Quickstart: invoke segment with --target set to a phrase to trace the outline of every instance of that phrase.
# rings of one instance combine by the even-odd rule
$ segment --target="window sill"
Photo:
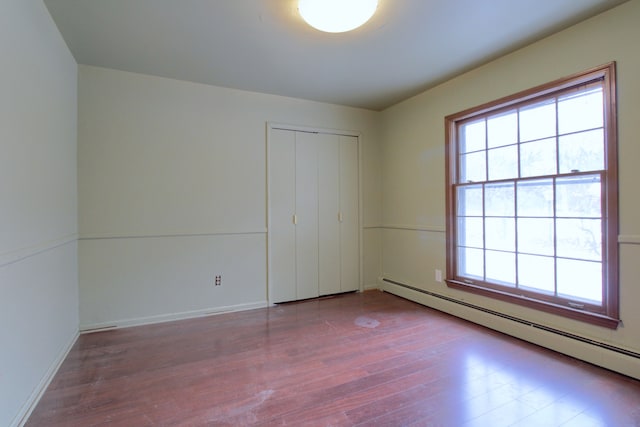
[[[466,283],[454,280],[445,280],[448,287],[515,304],[571,319],[610,329],[617,329],[621,320],[601,314],[590,312],[547,302],[513,294]]]

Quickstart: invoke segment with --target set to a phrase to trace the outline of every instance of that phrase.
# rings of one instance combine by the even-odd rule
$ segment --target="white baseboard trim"
[[[383,281],[381,285],[382,290],[443,312],[497,331],[575,358],[625,375],[633,378],[640,379],[640,361],[633,357],[583,342],[570,339],[554,333],[522,324],[437,298],[421,292]]]
[[[80,333],[83,334],[107,330],[161,323],[179,320],[202,317],[232,312],[242,311],[268,307],[268,301],[260,301],[251,303],[228,306],[215,307],[197,310],[176,313],[172,313],[138,318],[116,320],[109,322],[105,322],[80,325]]]
[[[66,358],[79,336],[79,332],[76,332],[71,339],[58,355],[20,410],[9,427],[20,427],[24,425],[37,405],[44,393],[58,371],[61,365]]]

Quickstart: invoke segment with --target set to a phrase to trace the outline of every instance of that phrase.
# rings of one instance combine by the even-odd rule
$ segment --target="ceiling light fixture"
[[[335,33],[345,32],[350,31],[359,27],[368,21],[373,15],[377,8],[378,0],[299,0],[298,5],[298,9],[301,16],[311,26],[321,31]]]

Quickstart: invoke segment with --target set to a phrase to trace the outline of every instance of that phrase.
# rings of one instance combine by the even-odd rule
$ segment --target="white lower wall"
[[[364,227],[362,242],[363,250],[361,251],[363,254],[363,289],[375,289],[379,288],[379,278],[381,275],[382,269],[381,258],[382,250],[382,239],[381,241],[382,230],[376,226]]]
[[[263,307],[267,305],[266,284],[266,263],[264,257],[267,236],[263,233],[249,234],[114,238],[81,240],[79,245],[80,281],[83,285],[80,294],[80,326],[82,330],[113,326],[128,326],[197,316],[217,312]],[[222,275],[221,286],[214,286],[215,275]]]
[[[443,283],[435,283],[435,270],[439,269],[444,273],[446,269],[445,251],[446,245],[444,231],[428,231],[415,228],[386,228],[382,229],[383,265],[382,263],[383,276],[407,284],[417,284],[430,283],[430,285],[442,288],[447,286]]]
[[[1,300],[0,319],[0,340],[2,347],[0,354],[0,425],[18,425],[30,411],[54,374],[58,366],[77,337],[78,325],[77,242],[73,240],[65,244],[51,248],[43,247],[38,253],[0,267]]]

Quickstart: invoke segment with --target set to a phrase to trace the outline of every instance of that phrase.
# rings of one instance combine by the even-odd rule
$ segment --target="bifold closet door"
[[[294,222],[295,206],[295,164],[296,160],[295,139],[295,132],[273,129],[271,135],[269,147],[269,209],[270,213],[269,238],[269,273],[271,285],[269,299],[273,302],[293,301],[297,299],[296,278],[296,231]]]
[[[305,299],[319,296],[318,259],[319,255],[318,240],[319,236],[318,223],[318,139],[316,133],[295,132],[295,213],[296,279],[297,299]]]
[[[269,277],[270,289],[269,300],[274,303],[304,299],[336,293],[357,290],[359,286],[358,138],[328,134],[272,129],[269,144],[269,231]]]
[[[340,274],[341,292],[358,290],[360,285],[359,274],[360,269],[359,242],[359,227],[358,154],[358,137],[346,136],[340,136],[340,163],[339,170],[340,190],[339,194],[340,206]]]
[[[328,134],[319,134],[318,157],[319,198],[319,295],[327,295],[341,292],[341,282],[340,271],[341,265],[340,240],[340,136]]]
[[[356,137],[322,134],[318,136],[319,216],[319,287],[320,295],[325,295],[355,290],[359,289],[359,244],[358,149]]]

